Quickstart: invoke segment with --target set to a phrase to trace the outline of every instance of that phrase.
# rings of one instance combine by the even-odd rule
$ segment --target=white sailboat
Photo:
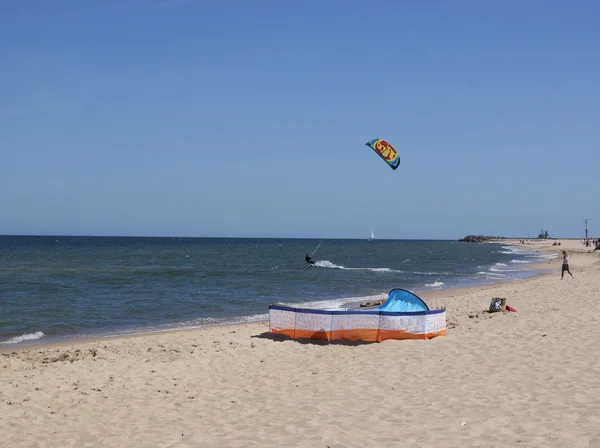
[[[374,233],[372,228],[371,234],[368,240],[369,241],[373,241],[375,237],[374,234]]]

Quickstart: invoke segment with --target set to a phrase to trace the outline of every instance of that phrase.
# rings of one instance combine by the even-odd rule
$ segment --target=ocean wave
[[[188,329],[199,328],[208,326],[219,325],[225,325],[235,323],[244,323],[261,322],[269,319],[269,313],[262,313],[251,315],[227,318],[200,318],[189,321],[176,323],[172,324],[173,326]]]
[[[526,252],[521,249],[511,246],[502,246],[500,247],[504,250],[498,251],[499,253],[512,255],[519,254],[523,254]]]
[[[445,282],[437,281],[436,282],[424,285],[425,287],[434,288],[438,288],[443,286]]]
[[[328,268],[337,269],[346,269],[344,266],[336,265],[327,260],[319,260],[321,261],[316,261],[313,266],[318,267]]]
[[[500,273],[509,272],[521,272],[521,270],[513,269],[498,269],[494,267],[492,267],[488,269],[491,272],[502,272]]]
[[[476,275],[485,276],[489,276],[499,278],[506,278],[506,275],[500,273],[494,272],[487,272],[479,271],[481,272],[477,272]]]
[[[538,253],[532,256],[535,258],[550,259],[560,258],[560,254],[557,253],[553,254],[546,254]]]
[[[495,266],[502,266],[506,267],[508,265],[504,263],[496,263]]]
[[[530,263],[530,261],[522,260],[511,260],[510,263],[517,264],[525,264]]]
[[[269,314],[256,314],[254,315],[247,316],[243,316],[241,317],[236,319],[236,322],[244,323],[248,323],[265,321],[269,319]]]
[[[364,268],[346,267],[342,265],[337,265],[327,260],[316,261],[313,266],[318,267],[344,270],[359,271],[364,270],[373,272],[396,273],[402,273],[405,271],[397,270],[393,269],[384,267],[385,268],[366,267]]]
[[[294,307],[315,309],[330,310],[338,310],[357,306],[360,303],[367,301],[375,301],[381,299],[387,299],[388,295],[387,294],[379,294],[367,296],[351,297],[337,299],[327,300],[304,301],[300,302],[282,302],[279,304]]]
[[[0,344],[16,344],[21,343],[25,341],[30,341],[40,339],[46,335],[43,332],[39,331],[38,332],[25,334],[18,336],[14,337],[4,341],[0,341]]]

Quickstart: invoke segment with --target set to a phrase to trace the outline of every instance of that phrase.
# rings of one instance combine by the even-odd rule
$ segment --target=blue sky
[[[457,238],[470,233],[534,237],[543,226],[552,236],[582,237],[586,217],[591,234],[600,234],[598,171],[600,164],[600,3],[593,1],[347,1],[111,0],[97,1],[68,0],[0,2],[0,234],[334,237],[366,238],[373,227],[378,238]],[[364,143],[377,137],[387,139],[400,152],[401,166],[394,172]]]

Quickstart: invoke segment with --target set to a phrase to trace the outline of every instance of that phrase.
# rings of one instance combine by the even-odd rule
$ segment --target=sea
[[[50,236],[0,236],[0,347],[92,337],[99,337],[268,320],[268,305],[275,303],[321,309],[341,309],[357,307],[361,302],[384,298],[392,288],[403,288],[416,292],[488,284],[536,275],[538,271],[527,268],[548,261],[548,255],[500,243],[471,243],[437,240],[268,239],[252,238],[80,237]],[[316,264],[310,267],[305,261],[305,254],[311,255]]]

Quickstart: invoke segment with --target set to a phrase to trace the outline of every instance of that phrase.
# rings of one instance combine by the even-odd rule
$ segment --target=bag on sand
[[[504,312],[506,309],[506,298],[492,298],[489,309],[489,313],[500,312],[500,311]]]

